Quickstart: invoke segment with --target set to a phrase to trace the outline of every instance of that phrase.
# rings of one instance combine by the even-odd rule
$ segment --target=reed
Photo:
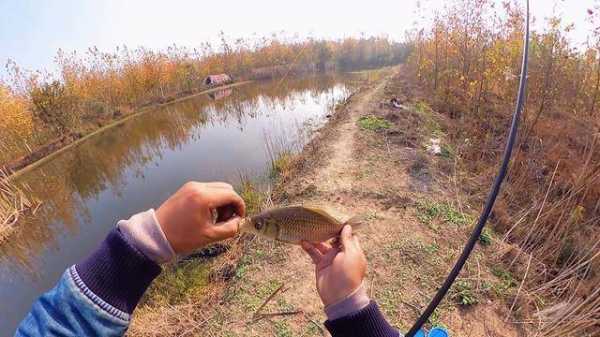
[[[30,198],[26,195],[25,191],[29,189],[27,186],[19,187],[15,183],[8,179],[7,180],[8,174],[5,170],[0,170],[0,243],[7,239],[11,232],[15,229],[15,225],[20,219],[22,215],[28,212],[34,213],[40,203],[35,200]]]

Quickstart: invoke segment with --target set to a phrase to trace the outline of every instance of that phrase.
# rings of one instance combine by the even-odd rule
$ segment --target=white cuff
[[[154,209],[136,214],[127,220],[121,220],[116,224],[120,230],[133,245],[138,249],[147,257],[155,262],[160,264],[168,262],[174,259],[176,255],[173,249],[167,239],[156,217]]]
[[[348,315],[357,312],[365,307],[369,304],[370,300],[368,296],[365,288],[363,284],[352,293],[347,296],[347,297],[340,301],[325,307],[325,312],[328,320],[334,320]]]

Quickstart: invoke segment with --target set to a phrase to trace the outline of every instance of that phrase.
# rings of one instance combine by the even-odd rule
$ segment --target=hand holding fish
[[[156,212],[157,219],[166,237],[176,254],[185,254],[208,244],[234,236],[237,232],[240,220],[245,214],[245,205],[243,200],[234,190],[232,186],[226,183],[218,182],[206,183],[188,182],[166,201],[162,204]],[[214,218],[215,210],[218,215],[216,221]]]
[[[326,307],[343,300],[357,290],[362,284],[366,273],[367,265],[366,258],[361,248],[357,237],[352,235],[352,226],[346,225],[342,230],[339,247],[335,247],[327,243],[313,243],[302,241],[302,248],[308,253],[316,267],[316,286],[323,303]]]

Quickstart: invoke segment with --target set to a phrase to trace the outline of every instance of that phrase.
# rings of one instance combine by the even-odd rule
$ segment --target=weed
[[[385,129],[389,129],[392,126],[391,123],[384,119],[376,116],[368,115],[370,116],[363,116],[359,118],[358,123],[361,128],[367,130],[377,131]]]
[[[237,267],[235,273],[236,278],[240,279],[243,278],[248,269],[248,267],[250,264],[250,258],[245,255],[240,258],[240,259],[237,265]]]
[[[418,203],[417,207],[419,211],[417,218],[423,223],[429,226],[432,226],[435,219],[441,219],[446,223],[458,226],[464,225],[470,223],[470,218],[456,210],[456,209],[448,203],[425,201]]]
[[[322,332],[323,331],[321,327],[315,323],[311,321],[312,322],[309,322],[304,333],[305,336],[321,336]]]
[[[165,271],[154,281],[151,289],[148,293],[148,297],[152,302],[175,304],[180,303],[183,299],[195,297],[202,294],[208,283],[208,277],[209,271],[206,265],[199,261],[189,261],[167,267]]]
[[[418,101],[414,106],[415,111],[416,111],[421,114],[431,112],[432,110],[428,104],[426,102],[422,101]]]
[[[270,171],[271,178],[275,178],[286,175],[290,168],[293,160],[293,155],[288,151],[284,151],[274,158],[271,163],[271,173]]]
[[[383,310],[387,317],[393,318],[397,317],[399,312],[398,309],[398,300],[400,292],[399,289],[390,289],[396,287],[390,287],[392,288],[387,288],[377,291],[377,296],[378,304]]]
[[[240,191],[240,195],[244,201],[246,205],[246,210],[248,214],[253,214],[258,213],[261,209],[264,202],[264,193],[258,190],[251,181],[243,177],[242,177],[239,189]]]
[[[485,227],[479,237],[479,241],[481,245],[486,246],[487,246],[491,245],[492,241],[492,233],[490,229],[486,228]]]
[[[454,151],[451,146],[447,144],[443,144],[441,147],[441,151],[440,156],[444,157],[445,158],[452,158],[454,155]]]
[[[436,308],[430,316],[428,320],[429,323],[433,326],[438,326],[440,325],[441,315],[441,310],[438,308]]]
[[[433,111],[427,103],[423,101],[419,101],[415,103],[413,108],[423,119],[424,129],[430,134],[434,137],[438,138],[443,136],[444,132],[442,131],[441,127],[435,118],[434,119]]]
[[[435,243],[433,243],[424,247],[425,251],[430,254],[434,254],[434,253],[438,252],[440,247]]]
[[[517,285],[516,281],[510,272],[498,266],[493,266],[492,269],[492,274],[499,278],[504,282],[513,287]]]
[[[492,289],[496,296],[503,297],[507,296],[510,292],[511,288],[516,287],[517,283],[512,274],[501,267],[497,266],[492,266],[492,274],[499,278],[501,281],[493,284]]]
[[[275,331],[275,336],[278,337],[292,337],[293,335],[293,331],[292,331],[290,326],[289,325],[286,321],[280,320],[281,321],[277,321],[274,323]]]
[[[17,223],[20,217],[26,213],[31,212],[41,204],[35,199],[31,199],[26,195],[30,194],[31,190],[28,185],[18,186],[7,178],[9,173],[0,169],[0,244],[12,231],[13,225]]]
[[[464,306],[468,306],[473,305],[478,303],[477,295],[468,281],[464,280],[460,280],[454,284],[453,289],[454,293],[452,297],[459,304]]]

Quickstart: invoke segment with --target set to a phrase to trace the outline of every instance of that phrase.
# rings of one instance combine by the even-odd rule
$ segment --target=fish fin
[[[294,241],[283,239],[278,238],[275,240],[289,244],[300,245],[300,241]]]
[[[368,222],[365,216],[361,215],[357,215],[352,217],[345,222],[344,221],[344,226],[349,224],[352,228],[353,232],[359,230],[360,230],[368,225]]]
[[[322,216],[328,219],[334,223],[341,223],[339,222],[341,221],[332,215],[326,210],[320,207],[316,206],[306,205],[301,206],[321,215]]]

